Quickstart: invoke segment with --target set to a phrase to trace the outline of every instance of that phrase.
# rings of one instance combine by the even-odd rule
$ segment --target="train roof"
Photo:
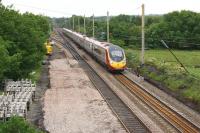
[[[115,46],[120,48],[120,47],[111,43],[107,42],[101,42],[97,40],[94,38],[87,37],[86,35],[83,35],[79,33],[69,30],[65,28],[63,29],[74,34],[75,35],[88,41],[95,44],[96,45],[97,45],[106,49],[107,48],[111,46]]]

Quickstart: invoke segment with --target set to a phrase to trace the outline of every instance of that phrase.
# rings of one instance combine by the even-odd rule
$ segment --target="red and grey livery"
[[[98,41],[80,34],[64,28],[65,34],[78,44],[89,53],[94,57],[102,64],[106,66],[110,71],[123,71],[126,67],[126,59],[124,50],[120,47],[111,43],[103,42]]]

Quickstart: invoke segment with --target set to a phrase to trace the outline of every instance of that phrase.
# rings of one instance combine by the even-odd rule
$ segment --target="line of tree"
[[[31,14],[32,13],[26,13],[22,14],[12,9],[12,6],[6,7],[0,3],[0,80],[2,80],[6,78],[13,79],[17,79],[24,78],[28,77],[31,72],[35,70],[39,66],[44,54],[44,48],[43,44],[48,37],[49,35],[49,22],[48,18],[43,16]]]
[[[146,43],[148,48],[164,48],[160,41],[162,39],[166,41],[171,48],[180,49],[200,49],[200,13],[189,11],[184,10],[179,12],[177,11],[162,15],[151,15],[145,16],[145,27]],[[123,47],[130,47],[139,48],[141,45],[141,16],[125,15],[121,15],[117,16],[110,16],[110,37],[112,42],[119,45]],[[80,33],[84,31],[83,27],[84,19],[82,16],[75,16],[68,18],[61,18],[53,19],[55,24],[60,27],[64,27],[72,29],[73,17],[75,21],[75,29],[77,32],[79,28],[78,25],[78,17],[80,21]],[[102,40],[106,40],[106,17],[95,17],[95,38]],[[92,16],[86,18],[86,30],[88,36],[92,36]]]

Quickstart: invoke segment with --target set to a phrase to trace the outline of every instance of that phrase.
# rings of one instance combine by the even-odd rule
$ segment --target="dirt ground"
[[[36,126],[42,130],[42,131],[47,132],[44,127],[43,122],[43,111],[42,109],[44,105],[44,95],[46,91],[46,90],[50,88],[49,77],[49,62],[50,60],[64,58],[65,56],[63,52],[56,47],[54,47],[54,54],[51,56],[46,56],[44,60],[45,63],[43,64],[40,77],[37,83],[36,94],[35,100],[33,102],[30,107],[30,110],[28,112],[27,119],[28,121]]]
[[[50,61],[49,74],[50,80],[50,84],[51,88],[46,91],[44,98],[44,105],[43,109],[44,113],[44,126],[49,132],[54,133],[99,133],[97,132],[106,133],[121,133],[126,132],[118,120],[99,93],[94,87],[85,73],[82,69],[77,67],[76,61],[67,60],[63,58],[55,58]],[[74,65],[70,65],[71,62]]]
[[[28,111],[27,120],[31,123],[35,125],[39,128],[43,130],[44,132],[45,130],[43,126],[43,114],[42,110],[43,106],[43,97],[45,92],[49,87],[49,72],[48,63],[46,63],[46,64],[42,66],[42,69],[40,78],[37,83],[36,92],[35,100],[33,102],[30,107],[30,110]],[[46,57],[45,61],[48,62],[48,57]]]

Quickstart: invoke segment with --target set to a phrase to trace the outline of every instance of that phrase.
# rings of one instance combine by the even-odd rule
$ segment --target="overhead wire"
[[[191,38],[182,38],[175,36],[169,36],[172,38],[167,38],[161,37],[163,38],[151,37],[145,37],[145,41],[149,40],[160,41],[162,39],[169,43],[174,43],[183,44],[187,43],[189,45],[200,45],[200,44],[195,43],[186,41],[187,40],[193,40],[195,41],[200,40],[200,38],[194,37],[196,38],[189,37]],[[66,15],[66,14],[69,15],[75,15],[71,13],[68,13],[60,11],[48,9],[36,7],[28,5],[26,5],[17,3],[12,5],[24,6],[22,7],[27,7],[40,10],[52,12],[61,14]],[[116,36],[123,37],[127,40],[139,40],[143,38],[140,36],[132,36],[124,35],[119,33],[117,34],[115,33],[112,35]],[[137,6],[139,7],[135,7],[134,10],[137,10],[141,8],[141,6]],[[130,18],[130,19],[134,16],[130,15],[129,14]],[[72,17],[68,17],[69,19]],[[140,16],[139,13],[138,16]],[[181,41],[178,41],[179,40]]]
[[[71,13],[69,13],[61,11],[49,9],[42,8],[28,5],[21,4],[17,3],[13,4],[14,3],[9,3],[15,7],[15,5],[17,6],[26,7],[30,8],[35,9],[46,11],[54,13],[56,13],[64,15],[74,15]]]

